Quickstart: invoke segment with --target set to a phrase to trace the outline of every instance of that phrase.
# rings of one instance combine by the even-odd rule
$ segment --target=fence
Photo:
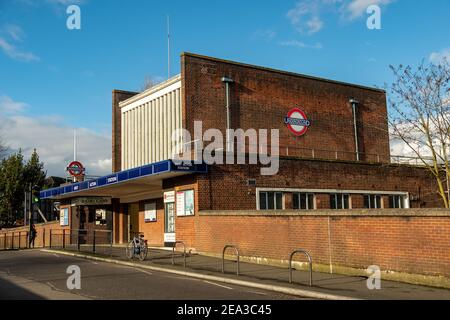
[[[20,232],[16,232],[0,234],[0,250],[15,250],[28,248],[28,232],[26,231],[18,231]]]
[[[112,255],[113,243],[112,231],[108,230],[85,230],[75,229],[73,230],[63,229],[51,230],[50,235],[49,247],[53,249],[60,249],[74,251],[95,253],[105,255]]]

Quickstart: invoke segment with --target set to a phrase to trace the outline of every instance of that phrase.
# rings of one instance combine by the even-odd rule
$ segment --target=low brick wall
[[[225,244],[239,245],[242,256],[267,258],[277,260],[287,260],[292,251],[299,248],[309,250],[315,263],[354,268],[366,268],[371,265],[379,265],[382,270],[427,275],[439,275],[450,277],[450,210],[411,209],[409,210],[374,210],[290,212],[234,211],[202,211],[196,222],[195,248],[199,251],[219,254]]]
[[[28,242],[28,238],[29,226],[21,227],[9,229],[4,229],[0,230],[0,250],[11,249],[27,248]],[[55,242],[56,235],[64,229],[70,229],[67,227],[61,227],[59,221],[50,222],[41,224],[35,224],[37,232],[35,243],[35,248],[39,248],[48,247],[50,244],[50,235],[52,231],[55,236],[52,238]]]

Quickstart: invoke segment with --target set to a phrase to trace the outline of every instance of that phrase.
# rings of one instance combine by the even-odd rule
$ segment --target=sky
[[[179,55],[184,51],[369,86],[383,87],[393,81],[389,65],[416,65],[421,61],[437,62],[444,57],[450,58],[450,0],[262,0],[230,0],[226,1],[200,0],[191,1],[115,0],[0,0],[0,137],[13,151],[21,148],[26,157],[36,148],[50,175],[66,176],[65,168],[73,157],[73,129],[77,129],[78,150],[77,159],[84,163],[89,175],[103,175],[111,172],[111,90],[116,89],[135,91],[141,89],[145,79],[150,78],[157,82],[167,78],[167,16],[170,15],[172,76],[180,72]],[[370,15],[365,11],[372,3],[381,7],[381,30],[369,30],[366,22]],[[81,30],[68,30],[66,23],[70,15],[66,13],[67,6],[77,4],[81,11]]]

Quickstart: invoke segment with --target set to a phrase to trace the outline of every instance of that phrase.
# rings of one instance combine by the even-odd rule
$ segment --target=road
[[[30,250],[26,251],[14,251],[0,252],[0,300],[14,299],[37,300],[45,299],[72,300],[98,299],[105,300],[223,300],[289,300],[297,298],[276,293],[231,285],[227,285],[163,273],[105,263],[91,261],[57,254],[47,253],[37,250]],[[67,280],[70,275],[66,273],[68,267],[73,265],[80,267],[81,273],[81,290],[68,290],[67,285]]]

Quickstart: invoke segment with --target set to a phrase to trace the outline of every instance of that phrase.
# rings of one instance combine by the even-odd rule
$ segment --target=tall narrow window
[[[283,193],[279,192],[260,192],[259,195],[259,209],[262,210],[283,210]]]
[[[389,197],[389,206],[390,208],[403,209],[405,206],[405,200],[404,196],[398,195],[392,195],[390,196]]]
[[[296,210],[313,210],[315,209],[314,200],[314,194],[304,193],[294,193],[293,196],[293,208]]]
[[[330,197],[330,208],[333,209],[339,210],[342,209],[349,209],[350,205],[350,196],[347,194],[331,194]]]
[[[380,209],[382,208],[381,203],[381,196],[379,195],[364,195],[364,208],[369,209]]]

